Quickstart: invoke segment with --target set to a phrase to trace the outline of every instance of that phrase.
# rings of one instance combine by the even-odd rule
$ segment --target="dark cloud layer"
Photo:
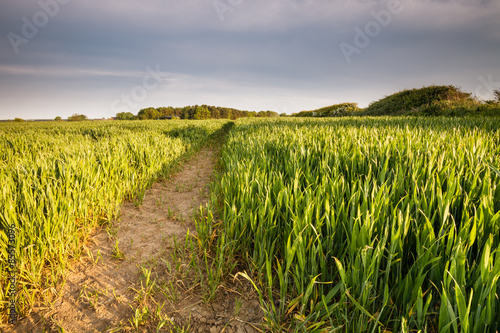
[[[273,110],[290,113],[346,101],[359,102],[362,106],[394,91],[431,84],[453,84],[491,99],[491,87],[500,87],[500,26],[498,2],[483,0],[401,0],[399,4],[392,0],[232,0],[192,0],[186,1],[144,0],[112,0],[104,2],[93,0],[4,0],[0,13],[0,118],[52,118],[58,115],[65,117],[75,112],[84,113],[92,117],[113,116],[119,105],[135,113],[142,107],[170,105],[178,106],[201,103],[229,106],[250,110]],[[133,95],[133,103],[125,104],[121,101],[123,95]],[[345,44],[356,50],[346,56]],[[154,81],[151,70],[159,72],[160,79]]]

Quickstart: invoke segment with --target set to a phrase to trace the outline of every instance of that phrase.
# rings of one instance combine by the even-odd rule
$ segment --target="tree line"
[[[279,117],[279,113],[272,111],[244,111],[232,108],[214,106],[204,105],[193,105],[195,106],[175,107],[162,107],[156,108],[150,107],[140,110],[136,116],[130,112],[122,112],[116,114],[116,120],[135,120],[162,119],[176,117],[182,119],[193,119],[197,120],[208,119],[235,119],[245,117]]]

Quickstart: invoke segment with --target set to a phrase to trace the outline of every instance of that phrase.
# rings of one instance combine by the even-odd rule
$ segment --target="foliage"
[[[24,122],[24,119],[20,118],[16,118],[15,117],[14,122]]]
[[[55,121],[62,121],[62,118],[60,116],[56,116],[54,120]]]
[[[337,104],[310,111],[302,111],[298,113],[293,115],[293,117],[329,117],[348,116],[353,115],[353,113],[359,110],[357,103],[343,103],[341,104]]]
[[[266,111],[260,111],[255,114],[256,117],[266,117],[270,118],[279,117],[279,114],[277,112],[268,110]]]
[[[500,105],[494,102],[492,103],[485,102],[485,103],[470,99],[466,100],[458,100],[453,101],[447,100],[435,101],[414,111],[417,114],[435,116],[465,116],[472,115],[495,116],[500,115]]]
[[[194,119],[199,120],[208,119],[211,117],[211,113],[210,112],[206,107],[202,106],[198,106],[195,111]]]
[[[450,85],[451,86],[431,86],[418,89],[405,90],[391,95],[371,104],[370,106],[363,111],[363,115],[396,115],[398,114],[417,113],[423,109],[430,107],[434,104],[444,101],[457,102],[461,101],[468,102],[472,102],[471,94],[463,92],[458,88]]]
[[[279,117],[279,113],[272,111],[261,111],[257,112],[253,111],[244,111],[232,108],[221,107],[205,105],[199,105],[180,107],[163,107],[155,108],[151,107],[140,110],[137,118],[142,120],[145,119],[171,119],[170,116],[175,116],[182,119],[194,119],[198,120],[207,119],[236,119],[244,117]]]
[[[311,111],[303,111],[292,115],[295,117],[325,117],[348,116],[385,116],[389,115],[394,116],[409,115],[418,116],[422,115],[431,116],[493,116],[500,115],[500,103],[493,101],[486,101],[484,102],[472,97],[470,93],[462,92],[459,88],[452,86],[430,86],[419,89],[406,90],[393,94],[373,103],[367,109],[358,109],[357,103],[347,103],[330,106]],[[499,94],[496,99],[500,98]]]
[[[136,118],[136,116],[130,112],[121,112],[116,114],[116,119],[119,120],[135,120]]]
[[[240,275],[253,279],[266,315],[266,328],[271,331],[410,332],[494,332],[500,329],[498,318],[500,307],[500,145],[500,118],[359,118],[319,119],[239,120],[229,135],[222,157],[222,174],[214,183],[213,206],[207,216],[220,216],[221,221],[213,225],[211,217],[197,225],[198,238],[205,247],[216,246],[219,254],[214,266],[241,259],[249,273]]]
[[[157,119],[161,117],[161,113],[157,110],[154,108],[150,107],[145,109],[140,110],[137,116],[138,119],[141,120],[152,120]]]
[[[500,102],[500,90],[498,89],[493,91],[495,98],[497,102]]]
[[[169,116],[173,116],[177,115],[175,109],[172,107],[161,107],[156,110],[164,117]]]
[[[83,121],[88,119],[87,116],[80,114],[73,114],[72,116],[68,117],[68,121],[72,122],[79,121]]]
[[[60,283],[69,260],[82,254],[84,241],[94,228],[117,217],[123,200],[143,197],[146,188],[159,177],[167,175],[180,158],[198,148],[219,131],[228,121],[214,121],[168,122],[146,121],[140,122],[80,122],[76,123],[60,122],[26,123],[21,127],[6,123],[0,125],[0,179],[3,188],[0,194],[0,272],[7,272],[7,242],[8,226],[15,224],[18,287],[17,304],[20,315],[24,317],[41,297],[47,297],[50,290]],[[0,274],[0,323],[5,322],[7,313],[8,274]],[[175,130],[182,132],[181,136],[174,137],[170,135]]]

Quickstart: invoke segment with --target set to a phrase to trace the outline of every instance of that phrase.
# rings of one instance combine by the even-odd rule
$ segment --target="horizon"
[[[241,110],[228,106],[213,105],[209,105],[205,104],[188,105],[180,106],[149,106],[142,109],[154,108],[154,109],[167,108],[181,109],[186,107],[203,106],[211,106],[219,108],[225,108],[234,109],[245,112],[264,112],[268,111],[277,112],[273,110]],[[288,114],[288,116],[297,114],[301,112],[308,112],[319,110],[323,108],[343,104],[352,104],[350,103],[358,104],[359,112],[367,108],[372,104],[380,101],[390,96],[395,95],[403,91],[398,91],[391,94],[386,95],[375,101],[371,101],[368,105],[364,107],[360,107],[358,103],[354,102],[344,102],[332,105],[325,105],[319,108],[315,109],[303,110]],[[95,120],[97,121],[108,120],[116,120],[117,113],[113,116],[107,117],[87,117],[86,121],[87,120],[91,121]],[[51,118],[29,118],[27,119],[21,118],[22,121],[54,121],[57,119]],[[59,117],[58,121],[67,121],[69,116],[80,115],[87,115],[75,113],[70,115],[67,117],[56,116],[55,118]],[[9,119],[1,119],[0,117],[0,122],[10,122],[20,117],[16,117]],[[410,89],[406,90],[418,90],[424,88],[431,87],[426,85],[426,87],[422,87]],[[136,112],[130,112],[136,117],[141,109]],[[489,100],[479,100],[480,104],[486,102]],[[461,90],[460,87],[449,85],[458,89]],[[474,98],[474,94],[469,92],[464,92],[470,94]],[[495,101],[493,99],[489,101]],[[278,115],[282,115],[279,112]]]
[[[250,111],[270,110],[290,114],[346,102],[358,103],[362,108],[384,97],[403,90],[433,85],[453,85],[484,100],[493,99],[493,90],[500,89],[500,68],[497,60],[500,53],[500,4],[492,0],[278,0],[274,2],[235,0],[193,0],[190,4],[171,1],[146,0],[140,4],[115,0],[104,4],[95,1],[59,0],[31,0],[22,2],[8,1],[0,15],[0,119],[54,119],[57,115],[65,119],[76,113],[95,119],[115,117],[118,112],[137,112],[147,107],[200,105],[204,104]]]

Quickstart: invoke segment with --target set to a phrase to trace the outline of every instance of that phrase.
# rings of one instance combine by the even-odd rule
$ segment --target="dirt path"
[[[120,218],[105,230],[100,230],[91,237],[92,243],[89,247],[87,256],[73,264],[62,293],[49,310],[36,310],[27,318],[22,319],[14,328],[6,332],[125,332],[129,331],[152,332],[256,332],[262,317],[258,301],[247,282],[228,282],[217,294],[213,301],[203,302],[202,275],[207,273],[193,264],[191,253],[194,243],[186,242],[186,233],[195,234],[193,218],[201,204],[206,204],[218,150],[204,148],[169,179],[156,183],[146,193],[142,205],[126,202],[122,208]]]

